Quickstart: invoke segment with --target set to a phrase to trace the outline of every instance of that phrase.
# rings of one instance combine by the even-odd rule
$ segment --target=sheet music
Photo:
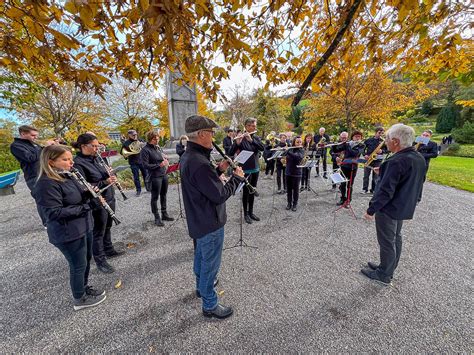
[[[234,162],[242,164],[244,164],[254,153],[255,152],[244,150],[240,152],[238,156],[234,158]]]

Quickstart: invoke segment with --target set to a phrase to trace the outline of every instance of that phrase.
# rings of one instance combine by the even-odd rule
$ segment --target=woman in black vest
[[[296,211],[299,195],[299,186],[302,174],[302,168],[297,167],[301,162],[304,156],[304,150],[302,146],[302,140],[300,136],[296,136],[292,142],[292,147],[299,147],[297,148],[293,148],[288,150],[286,156],[286,170],[285,170],[287,185],[287,198],[288,204],[286,208],[288,210]]]
[[[70,285],[74,300],[74,311],[97,305],[105,300],[105,291],[93,289],[88,283],[88,278],[90,267],[90,261],[92,253],[93,223],[89,201],[89,193],[71,176],[69,172],[73,165],[73,160],[71,152],[67,147],[59,145],[52,145],[44,148],[41,155],[39,174],[37,185],[36,201],[39,207],[47,218],[46,224],[49,242],[59,249],[69,263],[70,273]]]
[[[100,189],[116,182],[117,180],[116,176],[111,176],[108,172],[108,166],[103,166],[97,157],[97,153],[100,145],[96,137],[88,133],[79,135],[76,143],[72,146],[79,150],[74,160],[75,167],[91,185],[95,186]],[[113,246],[111,239],[111,228],[113,223],[112,219],[105,209],[98,205],[92,211],[94,221],[93,238],[93,256],[99,271],[106,273],[112,273],[116,270],[107,262],[107,258],[115,257],[123,254],[125,251],[116,251]],[[102,196],[110,207],[115,211],[115,195],[113,186],[105,190],[102,194]]]
[[[155,217],[155,225],[160,226],[164,226],[163,221],[173,221],[174,219],[167,214],[166,199],[168,188],[168,179],[166,172],[169,163],[158,145],[159,135],[157,132],[151,131],[147,133],[147,143],[145,147],[143,147],[140,153],[140,157],[150,179],[151,183],[151,210]],[[161,218],[157,206],[158,197],[160,197],[161,213]]]

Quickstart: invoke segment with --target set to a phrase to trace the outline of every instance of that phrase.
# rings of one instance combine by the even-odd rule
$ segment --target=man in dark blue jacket
[[[232,308],[219,304],[216,292],[214,288],[214,282],[220,267],[226,219],[225,201],[233,194],[243,179],[244,174],[241,168],[237,168],[231,178],[224,185],[219,176],[227,169],[229,164],[225,161],[215,169],[210,162],[210,155],[213,147],[212,142],[217,124],[210,119],[202,116],[194,115],[187,118],[185,124],[185,130],[189,138],[187,148],[180,161],[180,169],[183,198],[189,234],[196,242],[196,248],[194,258],[194,271],[196,278],[196,285],[197,293],[202,299],[202,309],[204,317],[227,318],[233,313]]]
[[[386,136],[386,143],[388,150],[394,154],[385,160],[380,167],[380,177],[364,218],[371,221],[375,215],[377,238],[380,248],[380,264],[368,262],[369,269],[361,269],[362,273],[371,279],[389,285],[399,261],[402,249],[402,239],[401,232],[403,220],[412,219],[417,204],[417,200],[422,187],[425,168],[425,160],[412,146],[415,136],[414,131],[411,127],[401,124],[396,124],[389,129]]]

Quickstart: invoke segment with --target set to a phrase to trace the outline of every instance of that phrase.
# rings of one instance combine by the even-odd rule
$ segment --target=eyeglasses
[[[216,132],[213,130],[208,130],[204,129],[200,131],[210,132],[212,136],[214,136]]]
[[[100,145],[85,144],[87,145],[85,146],[89,146],[88,147],[97,149],[100,148]]]

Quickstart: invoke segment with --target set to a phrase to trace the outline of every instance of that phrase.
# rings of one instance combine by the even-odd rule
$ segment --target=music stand
[[[349,180],[345,177],[345,181],[340,182],[339,185],[344,182],[348,183],[347,188],[347,197],[343,204],[337,208],[333,211],[334,215],[336,213],[343,208],[345,208],[349,209],[355,220],[357,218],[352,208],[351,204],[352,190],[353,174],[353,170],[351,169]],[[344,163],[344,162],[341,164],[349,164],[351,165],[358,164],[357,160],[355,163],[351,161],[350,163]],[[339,169],[339,174],[344,175],[341,169]]]
[[[183,210],[181,198],[180,183],[180,175],[179,170],[175,170],[177,171],[172,172],[173,176],[176,176],[177,180],[178,197],[179,207],[179,213],[175,220],[171,223],[169,225],[167,229],[168,229],[175,225],[179,220],[183,220],[183,225],[186,218]]]
[[[311,169],[316,166],[316,161],[314,160],[309,160],[303,165],[297,165],[298,168],[303,168],[303,169],[307,168]],[[313,194],[318,195],[316,191],[311,187],[310,180],[310,171],[308,171],[308,177],[307,190],[313,192]]]
[[[248,245],[243,239],[243,193],[242,191],[245,183],[241,183],[239,187],[238,187],[236,191],[237,193],[241,192],[242,194],[241,200],[240,203],[240,224],[239,235],[239,239],[235,245],[228,247],[222,249],[224,250],[232,249],[238,247],[243,247],[257,249],[259,248],[256,246]]]

